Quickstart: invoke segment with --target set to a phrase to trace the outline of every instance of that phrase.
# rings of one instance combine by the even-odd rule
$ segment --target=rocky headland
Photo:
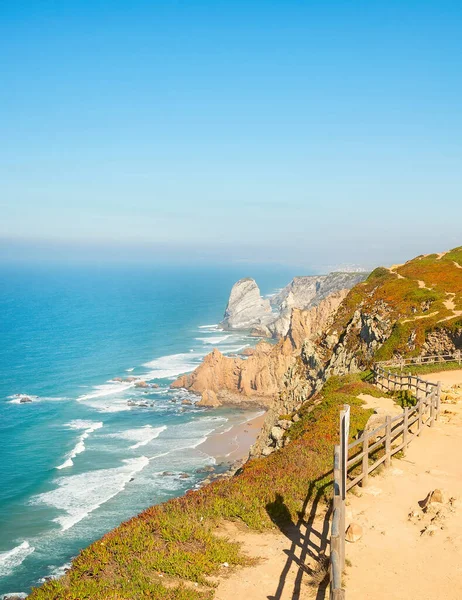
[[[285,331],[284,319],[289,315],[287,330],[275,344],[263,341],[240,357],[226,357],[215,349],[195,371],[179,378],[172,387],[182,387],[201,395],[200,406],[212,406],[240,403],[265,406],[268,410],[262,433],[254,449],[257,454],[279,448],[284,435],[273,428],[280,427],[279,416],[294,413],[302,403],[311,398],[331,376],[357,372],[369,368],[374,361],[411,355],[428,355],[454,351],[462,346],[462,276],[460,266],[461,248],[439,255],[420,256],[404,264],[389,268],[377,268],[364,281],[364,274],[333,274],[319,278],[297,278],[272,299],[273,305],[279,307],[275,314],[270,315],[255,283],[246,282],[257,301],[257,309],[252,320],[251,303],[246,303],[245,323],[270,330],[277,323],[282,324],[278,331]],[[236,292],[243,286],[239,281],[234,287],[225,316],[225,323],[237,322],[231,318],[239,312],[246,295]],[[354,281],[355,277],[361,280],[350,290],[332,291],[333,287]]]
[[[253,335],[258,336],[279,339],[288,334],[293,309],[307,310],[312,307],[331,294],[340,291],[350,289],[366,278],[368,274],[364,272],[353,273],[335,272],[327,275],[295,277],[290,283],[276,294],[267,299],[262,298],[257,284],[253,279],[247,278],[239,280],[233,286],[221,325],[226,330],[251,330]]]

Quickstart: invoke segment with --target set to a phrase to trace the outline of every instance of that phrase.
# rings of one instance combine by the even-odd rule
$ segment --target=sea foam
[[[228,335],[220,336],[216,336],[200,337],[196,338],[197,341],[201,341],[205,344],[219,344],[233,337],[234,336],[230,334]]]
[[[59,478],[56,482],[58,487],[50,491],[37,495],[31,499],[30,504],[46,504],[66,513],[52,520],[58,523],[63,531],[68,530],[102,505],[122,491],[133,476],[144,468],[150,462],[147,457],[143,456],[135,458],[124,460],[122,466],[113,468],[96,470],[72,476]]]
[[[194,352],[196,353],[183,353],[164,356],[144,364],[143,366],[152,370],[145,376],[147,380],[156,379],[171,378],[187,372],[193,371],[198,365],[198,360],[204,357],[205,353]],[[193,358],[197,358],[196,362]]]
[[[77,398],[77,401],[82,403],[95,409],[99,412],[110,413],[125,411],[130,409],[126,403],[126,398],[120,399],[111,399],[108,404],[107,397],[118,394],[122,396],[129,390],[133,389],[136,382],[119,382],[109,381],[104,384],[95,386],[90,392],[82,395]]]
[[[48,569],[49,569],[49,574],[45,577],[40,578],[38,581],[40,583],[44,583],[51,579],[58,579],[66,574],[67,571],[71,568],[72,564],[70,561],[60,566],[50,565]]]
[[[67,455],[65,462],[55,468],[60,469],[67,468],[73,466],[73,459],[79,454],[85,451],[85,445],[84,440],[94,431],[103,427],[103,422],[97,422],[81,420],[75,420],[67,424],[68,428],[79,430],[83,429],[84,431],[79,437],[74,449]]]
[[[167,426],[153,427],[150,424],[143,427],[110,434],[107,434],[107,437],[123,439],[136,442],[136,443],[128,448],[132,449],[136,449],[147,444],[157,438],[161,433],[167,429]]]
[[[0,553],[0,577],[6,576],[13,572],[30,554],[34,552],[35,548],[30,545],[28,541],[23,541],[22,543],[11,550]]]

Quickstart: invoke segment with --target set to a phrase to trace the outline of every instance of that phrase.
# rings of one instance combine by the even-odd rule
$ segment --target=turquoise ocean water
[[[185,492],[199,482],[202,475],[195,470],[215,461],[196,448],[209,434],[249,418],[249,414],[229,409],[209,410],[181,404],[187,393],[168,389],[170,384],[179,374],[192,370],[214,346],[226,353],[236,352],[256,341],[242,333],[223,332],[216,325],[222,317],[231,286],[239,277],[254,276],[265,295],[286,284],[295,273],[287,268],[248,266],[186,268],[161,266],[114,267],[20,266],[0,266],[0,595],[9,592],[27,592],[46,577],[59,575],[77,552],[110,529],[149,506]],[[110,381],[115,377],[139,377],[160,387],[144,389],[135,387],[133,382]],[[34,400],[30,403],[19,402],[24,393]],[[190,475],[189,479],[178,478],[183,471]],[[163,471],[173,472],[175,476],[162,476]]]

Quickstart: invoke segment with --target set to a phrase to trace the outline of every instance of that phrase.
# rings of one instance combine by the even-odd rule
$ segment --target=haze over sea
[[[192,370],[214,346],[227,353],[236,352],[256,341],[241,333],[222,332],[216,326],[223,314],[231,286],[239,278],[250,275],[255,277],[265,295],[286,284],[296,274],[287,267],[261,266],[198,267],[160,266],[115,267],[70,266],[2,266],[0,297],[0,426],[3,456],[0,466],[0,593],[27,592],[44,577],[58,575],[77,552],[110,529],[149,506],[185,492],[205,476],[194,471],[215,461],[196,448],[213,430],[224,430],[252,415],[231,409],[209,410],[181,404],[186,392],[169,390],[169,385],[180,373]],[[110,382],[113,377],[136,376],[160,386],[147,389],[135,388],[133,382]],[[32,403],[20,403],[21,393],[33,398]],[[180,473],[188,473],[191,478],[179,479]],[[174,472],[175,476],[161,476],[164,471]]]

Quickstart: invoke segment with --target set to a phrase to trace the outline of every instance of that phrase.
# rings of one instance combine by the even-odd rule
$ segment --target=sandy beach
[[[244,459],[248,457],[250,447],[254,444],[261,430],[266,414],[263,410],[261,413],[245,421],[245,414],[243,414],[243,422],[235,425],[227,431],[213,433],[197,448],[215,458],[217,463],[224,462],[233,462]]]

